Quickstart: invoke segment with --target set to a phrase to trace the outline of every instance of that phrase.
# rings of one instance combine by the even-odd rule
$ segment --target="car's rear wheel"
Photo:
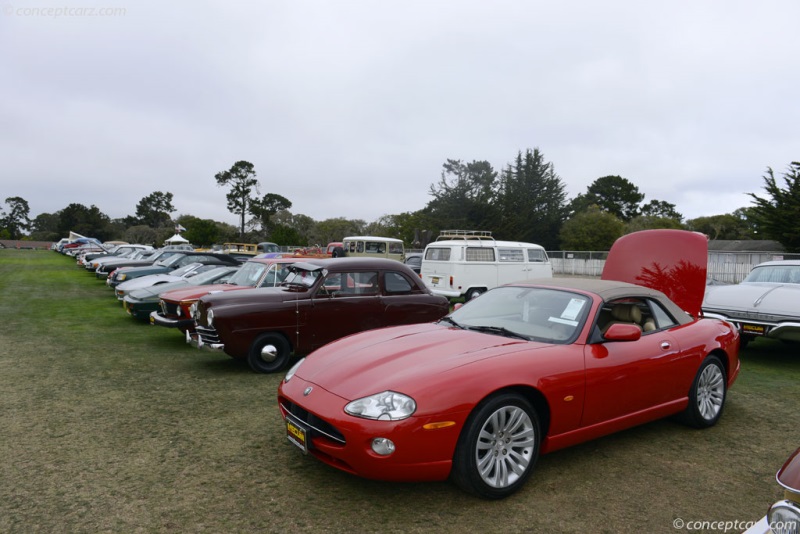
[[[538,456],[540,436],[540,425],[536,411],[524,397],[514,393],[502,393],[487,399],[477,406],[468,419],[459,439],[453,460],[451,479],[464,490],[487,499],[500,499],[512,494],[523,485],[532,472]]]
[[[249,365],[253,371],[261,373],[268,373],[277,372],[285,368],[289,361],[290,357],[290,347],[288,342],[282,335],[274,333],[267,333],[257,337],[251,346],[249,351],[247,360]]]
[[[689,404],[681,416],[685,423],[696,428],[707,428],[716,424],[722,414],[727,392],[727,384],[725,368],[717,356],[710,355],[702,363],[692,384],[689,396]]]

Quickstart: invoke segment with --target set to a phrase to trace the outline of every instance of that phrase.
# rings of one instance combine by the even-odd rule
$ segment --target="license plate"
[[[761,336],[765,335],[766,331],[766,327],[763,325],[741,324],[741,333],[746,334],[752,335]]]
[[[440,278],[438,277],[432,277],[431,279],[431,283],[434,284],[438,284],[440,280]]]
[[[307,434],[307,430],[305,426],[292,418],[287,416],[285,420],[288,440],[299,448],[300,448],[304,455],[308,453]]]

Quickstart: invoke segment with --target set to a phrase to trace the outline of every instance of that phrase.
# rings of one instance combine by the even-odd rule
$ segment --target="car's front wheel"
[[[716,424],[722,414],[726,397],[727,390],[726,371],[718,356],[710,355],[702,363],[692,384],[689,394],[689,404],[682,415],[682,419],[687,425],[697,428],[707,428]]]
[[[291,353],[289,343],[282,335],[274,333],[269,333],[260,335],[251,345],[247,360],[249,365],[253,371],[261,373],[268,373],[277,372],[285,368],[289,361]]]
[[[460,436],[454,456],[451,478],[461,489],[488,499],[500,499],[512,494],[523,485],[532,472],[538,456],[540,437],[540,425],[536,411],[524,397],[514,393],[502,393],[484,400],[470,415]]]

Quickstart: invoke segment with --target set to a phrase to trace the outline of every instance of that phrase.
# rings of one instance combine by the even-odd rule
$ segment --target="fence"
[[[716,282],[733,284],[741,282],[756,265],[766,261],[790,259],[800,259],[800,254],[794,254],[779,252],[722,252],[710,251],[707,272],[708,278]],[[592,277],[600,277],[608,254],[608,251],[548,251],[554,275]]]

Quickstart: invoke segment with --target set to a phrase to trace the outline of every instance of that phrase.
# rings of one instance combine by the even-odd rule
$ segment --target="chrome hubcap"
[[[697,384],[697,403],[699,411],[702,417],[707,420],[711,420],[715,418],[721,409],[724,399],[724,377],[720,368],[713,364],[706,367],[702,372]]]
[[[275,360],[277,356],[278,351],[275,346],[271,344],[266,344],[261,350],[261,359],[267,362],[271,362]]]
[[[517,481],[525,472],[531,463],[535,442],[533,423],[527,413],[519,407],[507,406],[497,410],[486,420],[479,434],[476,450],[476,457],[479,473],[484,482],[493,488],[505,488]]]

